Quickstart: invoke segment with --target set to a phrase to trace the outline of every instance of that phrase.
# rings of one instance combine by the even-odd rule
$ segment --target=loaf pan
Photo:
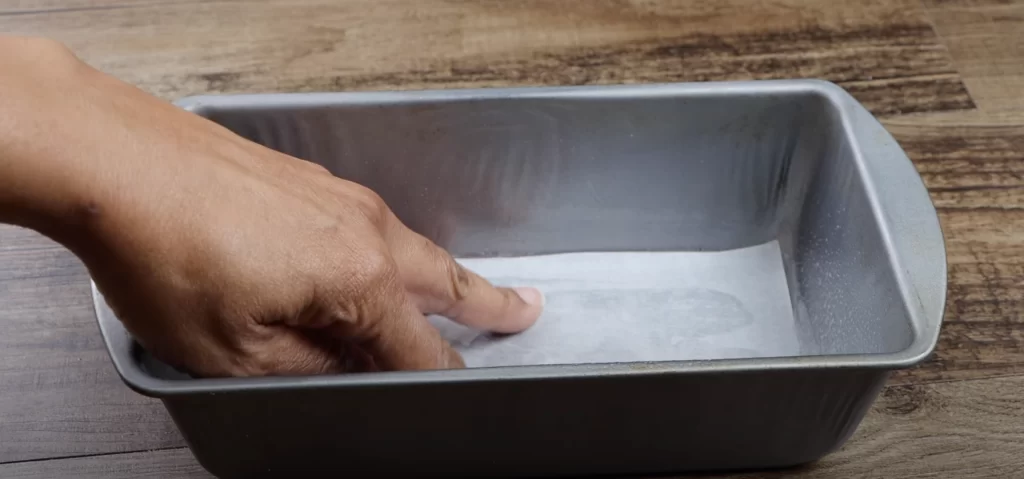
[[[504,477],[648,474],[783,467],[812,462],[837,449],[851,436],[891,372],[925,360],[937,342],[947,285],[944,243],[935,210],[915,167],[878,121],[839,86],[816,80],[430,91],[201,96],[181,100],[178,105],[266,146],[311,161],[379,192],[402,220],[496,283],[532,282],[549,294],[547,310],[534,329],[501,339],[430,318],[463,353],[470,368],[451,371],[395,372],[305,377],[194,379],[157,362],[132,340],[94,287],[96,315],[115,367],[130,388],[162,400],[200,464],[224,478],[336,476],[449,476]]]

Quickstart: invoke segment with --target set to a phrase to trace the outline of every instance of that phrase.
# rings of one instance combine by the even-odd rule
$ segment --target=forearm
[[[80,236],[90,217],[96,213],[104,195],[102,176],[105,167],[87,142],[83,144],[81,136],[90,132],[75,132],[80,119],[70,118],[76,110],[73,106],[79,99],[75,92],[53,87],[49,82],[66,82],[68,76],[80,74],[77,60],[57,45],[48,41],[0,36],[0,72],[11,72],[0,75],[0,222],[14,224],[34,229],[66,244]]]

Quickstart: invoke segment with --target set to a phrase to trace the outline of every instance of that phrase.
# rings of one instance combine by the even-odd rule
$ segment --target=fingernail
[[[523,301],[532,306],[544,307],[545,303],[545,298],[542,292],[536,288],[516,287],[517,288],[512,288]]]

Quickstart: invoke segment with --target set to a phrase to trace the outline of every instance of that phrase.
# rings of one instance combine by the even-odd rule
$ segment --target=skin
[[[86,65],[60,44],[46,39],[0,36],[0,221],[33,229],[63,244],[83,261],[113,310],[138,341],[161,360],[195,374],[209,377],[463,368],[463,360],[426,320],[425,314],[441,314],[471,327],[502,333],[522,332],[536,321],[543,307],[543,295],[533,288],[499,289],[456,263],[448,253],[401,223],[377,194],[357,184],[333,176],[323,168],[252,143],[211,122],[181,110]]]

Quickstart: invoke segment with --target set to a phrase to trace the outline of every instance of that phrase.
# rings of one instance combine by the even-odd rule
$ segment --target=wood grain
[[[87,479],[126,479],[149,478],[172,479],[209,479],[214,477],[205,471],[195,460],[190,452],[184,448],[163,450],[60,459],[0,465],[0,477],[7,479],[43,479],[64,478]]]
[[[851,443],[815,466],[784,473],[750,474],[738,477],[1022,477],[1024,400],[1024,210],[1024,2],[1017,0],[726,0],[711,2],[664,0],[339,0],[11,0],[0,3],[0,32],[47,35],[66,41],[87,61],[166,99],[201,93],[432,88],[552,84],[585,84],[798,77],[823,77],[839,82],[881,117],[917,165],[939,209],[948,249],[950,285],[945,326],[934,358],[917,369],[897,373]],[[91,314],[85,270],[68,252],[33,233],[0,226],[0,464],[0,477],[206,477],[187,450],[159,403],[138,396],[121,385],[103,349]]]
[[[177,446],[183,445],[180,437],[160,403],[140,396],[127,389],[116,375],[101,340],[91,307],[88,274],[78,260],[63,248],[32,232],[0,225],[0,324],[3,332],[0,336],[0,462],[16,461],[58,456],[104,453]]]
[[[930,16],[937,30],[943,37],[974,99],[986,111],[1024,111],[1024,38],[1024,2],[1017,0],[926,0]]]
[[[1024,2],[1009,0],[925,0],[926,6],[976,101],[978,109],[970,112],[891,118],[885,122],[917,165],[938,209],[946,238],[949,267],[949,284],[945,322],[934,358],[918,368],[896,374],[893,382],[914,382],[1014,375],[1024,372],[1024,241],[1024,103],[1021,95],[1024,77]]]
[[[917,0],[864,0],[837,4],[820,0],[724,1],[713,2],[596,0],[585,2],[526,0],[455,0],[239,1],[192,3],[121,1],[119,9],[100,1],[101,9],[0,16],[0,30],[52,36],[64,40],[93,65],[166,98],[205,93],[441,88],[522,85],[562,85],[815,77],[840,82],[879,115],[973,108],[973,103]]]
[[[0,9],[0,31],[51,36],[65,41],[89,62],[164,97],[238,91],[290,91],[707,80],[817,76],[841,82],[879,114],[952,110],[973,106],[949,58],[915,0],[854,2],[837,5],[819,0],[664,2],[597,0],[583,3],[546,1],[303,0],[171,2],[140,0],[42,0],[4,3]],[[0,351],[4,366],[0,392],[0,461],[165,447],[181,443],[158,404],[138,397],[119,386],[91,321],[84,270],[69,254],[31,234],[0,229],[0,244],[5,245],[0,302],[6,305],[1,319],[11,326]]]

